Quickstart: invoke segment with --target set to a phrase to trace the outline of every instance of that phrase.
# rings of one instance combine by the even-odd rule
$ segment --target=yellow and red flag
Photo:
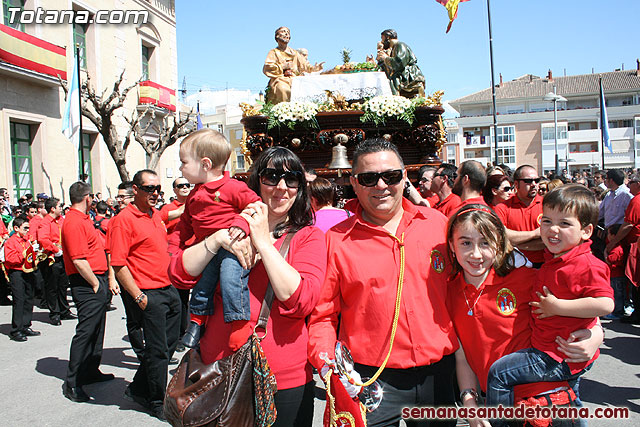
[[[59,75],[62,80],[67,80],[66,65],[66,53],[65,48],[58,46],[7,26],[0,24],[0,62],[4,62],[37,72],[53,76]]]
[[[435,0],[441,4],[447,9],[449,18],[450,19],[446,32],[447,34],[451,28],[452,24],[454,20],[457,16],[458,6],[460,2],[470,1],[468,0]]]

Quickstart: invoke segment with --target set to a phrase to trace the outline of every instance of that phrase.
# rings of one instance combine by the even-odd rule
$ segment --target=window
[[[497,144],[504,143],[515,143],[515,126],[504,126],[502,127],[497,127]]]
[[[640,117],[636,117],[635,120],[635,134],[637,138],[640,137]]]
[[[447,136],[447,142],[450,143],[456,143],[457,141],[457,133],[452,133],[454,132],[449,133],[448,131]]]
[[[498,155],[497,162],[499,164],[516,164],[515,151],[515,147],[506,147],[500,148],[500,146],[497,150],[497,157]]]
[[[244,171],[245,169],[245,157],[240,148],[236,148],[235,150],[236,158],[236,171]]]
[[[9,27],[24,32],[24,24],[19,23],[19,18],[20,13],[14,13],[14,22],[10,22],[11,12],[8,10],[11,8],[20,8],[20,12],[24,10],[24,0],[3,0],[3,10],[4,24]]]
[[[554,125],[549,125],[551,126],[546,126],[542,127],[542,142],[554,142]],[[563,139],[567,139],[567,123],[563,124],[558,124],[558,140]]]
[[[91,151],[92,143],[90,134],[82,133],[82,147],[79,147],[78,152],[78,161],[80,162],[82,158],[81,153],[81,149],[84,156],[84,168],[79,166],[78,175],[88,184],[92,187],[92,172]]]
[[[447,162],[451,164],[456,165],[456,147],[454,146],[447,146],[446,149],[446,158]]]
[[[142,45],[142,79],[145,81],[150,80],[149,69],[149,63],[151,56],[152,49],[144,45]]]
[[[10,135],[13,176],[14,196],[16,199],[28,193],[33,194],[33,180],[31,150],[31,134],[29,125],[20,123],[10,122]]]
[[[80,51],[80,65],[81,69],[85,70],[87,69],[86,52],[86,40],[87,24],[73,23],[73,35],[74,45],[79,47]]]

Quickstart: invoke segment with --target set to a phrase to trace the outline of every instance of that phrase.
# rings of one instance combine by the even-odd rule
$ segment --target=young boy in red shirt
[[[614,296],[615,307],[613,312],[603,318],[608,320],[621,319],[624,315],[624,310],[625,292],[627,284],[627,280],[625,274],[626,261],[629,247],[624,239],[608,252],[606,262],[610,268],[610,283],[613,290]],[[607,243],[612,240],[620,229],[621,224],[616,224],[609,227],[607,231]]]
[[[543,212],[540,228],[541,237],[547,249],[547,255],[551,254],[553,258],[546,261],[539,271],[532,292],[532,348],[521,350],[503,357],[494,363],[490,369],[487,387],[487,404],[491,406],[513,406],[514,398],[513,389],[514,385],[543,381],[558,381],[569,380],[573,388],[579,376],[587,371],[598,356],[598,351],[588,363],[565,363],[566,355],[559,350],[555,340],[557,336],[567,339],[572,331],[592,328],[598,321],[598,317],[611,313],[614,307],[613,292],[609,282],[609,267],[591,253],[589,240],[598,217],[598,207],[593,193],[582,185],[574,184],[558,187],[546,195],[543,201]]]
[[[239,215],[249,203],[262,200],[245,183],[231,178],[224,168],[231,154],[231,148],[225,137],[219,132],[206,128],[192,133],[181,142],[179,154],[181,163],[180,170],[185,178],[195,186],[186,201],[184,211],[174,233],[170,236],[169,247],[185,247],[187,241],[195,235],[193,244],[198,243],[208,236],[219,230],[228,228],[231,239],[243,239],[249,234],[248,223]],[[220,289],[222,297],[225,322],[233,322],[230,343],[233,348],[241,347],[248,335],[243,330],[249,326],[250,312],[250,297],[247,284],[249,271],[243,269],[236,257],[228,251],[220,249],[203,272],[201,278],[193,289],[190,301],[191,321],[181,340],[186,347],[196,347],[200,337],[200,329],[208,315],[213,314],[213,298],[216,285],[220,280]]]
[[[41,333],[30,328],[33,309],[33,296],[36,280],[33,272],[36,266],[35,253],[28,236],[30,228],[28,219],[24,216],[17,216],[13,222],[14,233],[4,244],[5,258],[4,264],[7,271],[12,292],[13,299],[11,332],[9,336],[11,340],[19,342],[27,341],[27,337],[40,335]]]

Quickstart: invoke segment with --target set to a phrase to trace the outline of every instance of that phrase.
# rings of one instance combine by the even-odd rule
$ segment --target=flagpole
[[[81,102],[82,104],[81,90],[80,67],[80,51],[79,44],[76,44],[76,62],[78,85],[79,109],[79,129],[80,165],[80,181],[86,182],[85,177],[84,149],[82,129],[82,109]]]
[[[607,106],[602,105],[604,101],[604,96],[602,83],[602,79],[603,78],[599,77],[600,102],[600,116],[601,144],[602,166],[601,170],[605,170],[605,137],[604,133],[605,127],[604,128],[605,122],[605,118],[603,117],[604,109]]]
[[[495,80],[494,65],[493,55],[492,38],[492,29],[490,11],[490,0],[487,0],[488,23],[489,39],[490,54],[491,76],[492,97],[493,113],[493,132],[494,136],[493,140],[494,144],[494,156],[495,162],[494,164],[498,165],[498,157],[497,134],[497,123],[496,100]]]

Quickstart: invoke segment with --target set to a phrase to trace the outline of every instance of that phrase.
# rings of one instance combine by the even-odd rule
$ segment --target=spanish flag
[[[460,2],[464,2],[469,0],[435,0],[444,6],[448,11],[449,19],[450,19],[446,32],[447,34],[451,28],[453,21],[457,18],[458,5]]]
[[[67,80],[66,65],[66,53],[65,48],[61,47],[1,24],[0,25],[0,62],[5,62],[40,73],[56,77],[58,74],[62,80]]]

